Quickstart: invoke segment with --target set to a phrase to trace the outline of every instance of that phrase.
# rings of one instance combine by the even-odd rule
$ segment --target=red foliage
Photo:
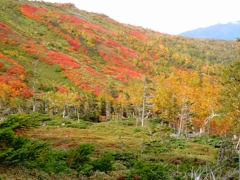
[[[2,32],[1,34],[0,32],[0,37],[3,38],[7,37],[6,36],[6,33]]]
[[[10,58],[9,58],[2,54],[0,54],[0,58],[5,59],[3,60],[9,61],[12,65],[12,67],[5,72],[9,75],[16,75],[20,76],[18,75],[23,75],[25,74],[24,69],[18,62]]]
[[[117,58],[119,57],[115,57],[111,56],[112,57],[105,55],[104,58],[105,60],[113,62],[114,64],[120,67],[124,66],[123,65],[120,61],[121,60]]]
[[[123,56],[131,58],[132,57],[136,54],[136,51],[129,48],[120,44],[115,41],[110,39],[106,39],[106,44],[109,46],[114,46],[114,48],[119,47],[121,51],[123,54]]]
[[[81,30],[87,30],[92,36],[97,37],[99,36],[95,33],[94,33],[93,29],[97,30],[103,33],[107,33],[112,35],[113,36],[114,34],[115,33],[110,30],[106,29],[98,25],[87,21],[77,17],[60,13],[61,12],[52,11],[52,13],[59,16],[59,20],[62,21],[64,21],[66,23],[71,23],[71,25],[75,25],[75,27]],[[27,5],[23,5],[22,7],[21,5],[21,11],[22,13],[30,18],[34,19],[38,21],[43,21],[44,17],[44,16],[41,15],[46,14],[49,10],[43,8],[39,8]],[[87,49],[82,46],[80,44],[78,39],[74,39],[67,33],[63,33],[56,27],[54,27],[50,24],[48,24],[48,27],[53,29],[57,34],[59,34],[68,40],[69,45],[73,46],[74,48],[74,50],[82,49],[84,51],[82,52],[88,53]]]
[[[80,24],[83,28],[83,24],[86,27],[90,27],[89,31],[90,30],[95,29],[103,33],[108,33],[112,35],[114,35],[114,33],[110,30],[104,28],[94,23],[89,22],[87,21],[74,16],[66,15],[60,13],[56,13],[60,15],[61,15],[61,20],[65,21],[68,20],[72,22],[70,23],[73,23],[79,26]]]
[[[104,69],[104,74],[108,74],[112,75],[117,79],[125,82],[129,80],[127,79],[137,76],[141,76],[137,72],[133,72],[139,70],[132,65],[134,64],[129,65],[129,60],[136,58],[136,51],[117,42],[112,39],[105,39],[99,36],[101,33],[108,34],[108,37],[117,36],[114,32],[98,25],[99,24],[92,23],[78,17],[60,13],[60,12],[53,11],[41,8],[34,7],[27,5],[23,5],[25,6],[21,6],[21,12],[27,16],[38,21],[42,21],[44,23],[49,22],[53,20],[49,15],[47,20],[45,15],[46,13],[54,15],[54,22],[64,22],[64,26],[59,26],[49,23],[46,25],[56,33],[61,36],[68,41],[69,45],[72,46],[71,51],[82,51],[81,56],[90,52],[81,44],[79,39],[72,37],[76,34],[81,35],[81,32],[84,33],[85,37],[93,37],[90,42],[96,45],[98,42],[103,45],[102,50],[97,49],[100,47],[96,46],[94,47],[99,51],[100,55],[106,60],[118,67],[107,70],[108,67]],[[87,90],[94,91],[96,94],[99,93],[104,85],[104,82],[100,82],[96,83],[97,79],[104,79],[105,76],[94,69],[90,67],[92,60],[89,61],[87,57],[82,57],[80,59],[84,60],[83,64],[87,73],[83,74],[79,73],[80,74],[73,73],[73,69],[69,72],[67,72],[69,67],[80,68],[80,64],[73,59],[57,51],[48,52],[47,50],[40,52],[39,49],[40,49],[38,45],[30,44],[28,46],[24,47],[26,51],[32,54],[38,54],[38,59],[53,64],[58,64],[64,69],[66,74],[68,78],[72,81],[80,88]],[[142,32],[136,30],[136,32],[133,32],[133,36],[138,36],[144,40],[148,40],[147,39]],[[72,32],[68,27],[67,27],[69,23],[72,27]],[[43,57],[46,53],[47,57]],[[99,77],[96,79],[92,77]],[[94,87],[91,86],[95,83]],[[104,46],[108,46],[105,49]],[[117,52],[115,51],[117,46]]]
[[[120,72],[119,73],[115,78],[117,80],[124,82],[128,82],[128,80],[133,78],[136,77],[142,77],[141,74],[138,73],[129,69],[125,68],[115,67],[113,67],[111,68],[115,69],[116,72]]]
[[[138,179],[139,175],[138,177],[138,174],[135,174],[134,177],[136,179]]]
[[[1,40],[3,43],[7,43],[4,41],[10,41],[8,39],[4,39],[7,37],[7,34],[12,33],[10,29],[6,27],[6,25],[4,23],[0,22],[0,31],[2,31],[0,34],[1,38],[2,36]]]
[[[5,72],[9,75],[20,75],[24,74],[24,69],[20,67],[14,67],[10,69]]]
[[[25,4],[27,5],[22,5],[21,8],[22,11],[23,9],[25,13],[25,10],[27,12],[31,14],[29,15],[31,15],[38,11],[38,8],[32,6]]]
[[[21,96],[24,98],[29,98],[33,96],[33,95],[29,90],[25,89],[23,89],[21,93]]]
[[[121,47],[121,44],[120,44],[115,41],[110,39],[106,39],[107,46],[108,45],[116,47]]]
[[[74,48],[74,50],[78,50],[81,49],[84,53],[88,53],[88,50],[80,44],[79,40],[77,39],[73,39],[68,35],[67,36],[68,36],[71,38],[66,38],[68,41],[69,45],[73,46]],[[66,36],[67,35],[63,35],[65,38]]]
[[[5,24],[1,22],[0,23],[0,28],[4,28],[5,26]]]
[[[84,78],[81,72],[70,73],[67,71],[65,72],[68,78],[76,84],[76,86],[77,86],[81,89],[83,89],[87,91],[91,91],[98,95],[100,92],[100,91],[102,88],[101,82],[99,82],[97,83],[95,78],[93,79],[88,79],[88,80]],[[96,71],[94,76],[90,76],[89,78],[95,77],[99,77],[101,75],[95,75],[99,72]],[[91,87],[90,84],[98,84],[94,87]],[[90,83],[93,82],[95,83]],[[89,68],[88,70],[90,70]],[[93,68],[92,70],[94,70]]]
[[[125,77],[124,73],[122,73],[118,74],[115,78],[115,79],[120,81],[123,82],[127,82],[126,75]]]
[[[102,57],[105,55],[105,52],[101,50],[98,50],[98,51]]]
[[[15,77],[11,76],[0,76],[0,82],[1,84],[5,84],[10,87],[12,93],[11,98],[18,96],[23,96],[21,97],[28,98],[32,96],[32,94],[30,88],[21,80]]]
[[[116,74],[116,71],[111,69],[111,68],[108,67],[104,68],[103,66],[102,70],[104,73],[105,74],[112,75]]]
[[[65,93],[68,92],[68,88],[67,90],[66,88],[59,86],[54,87],[61,93]]]
[[[46,9],[42,8],[38,8],[28,5],[22,5],[20,9],[22,13],[23,14],[30,18],[34,19],[38,21],[40,21],[43,19],[39,16],[39,12],[40,13],[44,14],[48,12]]]
[[[76,39],[69,39],[68,41],[71,46],[75,47],[76,50],[80,49],[80,45],[78,40]]]
[[[83,99],[83,97],[77,94],[76,97],[76,99],[81,100]]]
[[[139,32],[141,31],[136,30],[131,32],[128,34],[135,37],[139,40],[144,41],[148,41],[149,39],[149,38],[146,34]]]
[[[59,52],[55,51],[56,52],[51,52],[46,55],[51,59],[49,60],[55,64],[59,64],[64,66],[75,67],[73,68],[78,68],[80,67],[78,63],[69,57]]]
[[[122,46],[122,51],[124,55],[124,56],[129,57],[131,57],[136,54],[136,51],[128,48],[129,47]]]
[[[94,71],[94,69],[90,67],[86,67],[85,69],[92,75],[95,75],[97,73],[95,69]]]
[[[26,40],[28,41],[28,44],[27,45],[23,47],[26,51],[27,52],[31,54],[34,54],[35,55],[38,49],[36,44],[34,42],[30,42],[30,40]]]

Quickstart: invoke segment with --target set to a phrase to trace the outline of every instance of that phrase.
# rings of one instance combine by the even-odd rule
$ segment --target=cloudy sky
[[[178,34],[185,31],[208,26],[220,23],[225,24],[223,23],[238,21],[240,20],[240,15],[239,11],[240,9],[239,0],[43,0],[50,2],[70,2],[76,5],[77,8],[91,12],[103,13],[116,20],[122,23],[126,23],[152,29],[161,32],[171,34]]]

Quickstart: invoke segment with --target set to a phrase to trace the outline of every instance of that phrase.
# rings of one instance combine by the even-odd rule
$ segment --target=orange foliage
[[[233,124],[228,120],[221,120],[217,119],[219,120],[212,120],[210,123],[210,132],[211,134],[224,135],[230,133],[231,129],[232,127],[233,129]]]
[[[22,5],[20,9],[22,13],[23,14],[30,18],[34,19],[38,21],[41,21],[42,19],[39,15],[38,13],[42,13],[43,14],[48,12],[46,9],[42,8],[38,8],[28,5]]]
[[[0,92],[1,96],[7,92],[9,93],[9,95],[7,95],[11,98],[14,98],[18,96],[23,96],[21,97],[27,98],[32,96],[31,89],[23,82],[19,79],[9,76],[0,76],[0,80],[1,88]],[[6,90],[7,88],[7,91]]]
[[[0,75],[0,83],[2,84],[2,88],[8,89],[7,92],[9,92],[11,98],[13,98],[17,96],[21,96],[25,98],[31,97],[32,96],[31,89],[20,79],[21,75],[25,75],[24,68],[16,61],[10,58],[9,58],[2,54],[0,54],[0,58],[1,58],[7,61],[12,65],[6,72],[6,74],[9,76]],[[4,94],[4,92],[2,90],[0,93]]]
[[[129,33],[130,36],[133,36],[140,40],[144,41],[148,41],[149,39],[149,38],[146,34],[139,32],[141,31],[135,30]]]
[[[9,58],[2,54],[0,54],[0,58],[1,58],[11,63],[12,65],[12,67],[5,72],[9,75],[15,75],[20,76],[18,75],[23,75],[25,74],[24,69],[18,62],[10,58]]]
[[[71,58],[67,56],[66,55],[61,53],[57,51],[53,51],[47,54],[47,55],[50,59],[50,61],[54,64],[59,64],[65,66],[77,68],[81,67],[80,66],[78,63]]]
[[[65,93],[68,92],[68,88],[67,90],[66,88],[59,86],[54,87],[61,93]]]

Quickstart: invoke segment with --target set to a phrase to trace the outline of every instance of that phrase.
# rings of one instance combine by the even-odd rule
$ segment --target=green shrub
[[[83,120],[79,122],[71,120],[63,119],[54,119],[56,120],[46,121],[45,123],[46,125],[53,126],[59,126],[68,127],[82,129],[86,129],[94,123],[87,121],[83,121]]]
[[[61,72],[62,70],[61,66],[59,65],[53,65],[53,70],[56,72]]]
[[[0,165],[8,166],[13,165],[20,164],[18,163],[24,164],[28,162],[35,161],[38,157],[41,152],[44,151],[51,149],[49,143],[40,141],[38,140],[31,140],[28,138],[21,136],[16,136],[13,131],[14,130],[21,128],[27,128],[34,127],[38,125],[39,125],[39,114],[25,115],[27,114],[16,114],[8,117],[4,122],[0,124],[0,144],[1,148],[0,155]]]
[[[64,125],[64,126],[72,124],[73,123],[69,120],[63,119],[56,119],[49,121],[45,122],[46,125],[53,126],[62,126],[63,123]]]
[[[117,153],[113,154],[114,157],[116,161],[120,161],[124,166],[128,167],[132,167],[134,164],[134,162],[136,158],[133,153],[129,152],[125,152],[121,153]]]
[[[98,171],[106,172],[111,171],[113,170],[114,158],[112,154],[110,153],[108,153],[102,157],[91,162],[92,167],[93,165],[93,170],[95,171],[99,170]]]
[[[154,163],[148,163],[140,161],[136,162],[132,170],[124,176],[129,180],[135,179],[144,180],[157,180],[155,179],[161,180],[165,180],[169,179],[167,175],[167,171],[162,167],[164,166]]]
[[[7,146],[11,146],[13,144],[15,136],[14,135],[13,130],[12,132],[11,128],[7,127],[8,128],[6,128],[1,129],[0,127],[0,145],[1,149],[3,149]]]
[[[41,122],[42,122],[46,121],[51,120],[50,116],[45,114],[38,113],[26,114],[22,114],[18,113],[20,114],[15,114],[8,116],[8,117],[5,121],[0,124],[0,129],[7,128],[11,128],[13,130],[23,128],[30,128],[40,126]]]
[[[71,149],[67,151],[61,150],[53,150],[48,142],[43,142],[39,140],[32,140],[26,137],[20,136],[16,136],[13,130],[24,127],[27,128],[33,127],[39,125],[39,121],[43,121],[50,122],[48,117],[42,117],[40,118],[38,114],[30,115],[19,114],[17,115],[12,115],[5,121],[0,125],[0,165],[5,166],[22,165],[30,169],[34,168],[48,173],[64,173],[66,174],[75,172],[76,173],[78,172],[85,175],[90,175],[90,171],[109,171],[113,169],[113,162],[114,158],[110,153],[100,158],[93,161],[90,159],[90,155],[92,154],[95,147],[91,144],[83,144],[74,149]],[[72,122],[65,120],[61,122],[71,126]],[[86,126],[92,123],[86,122],[78,123]]]
[[[79,145],[77,148],[69,150],[69,154],[66,160],[68,167],[75,169],[77,169],[80,167],[78,166],[83,166],[85,164],[90,162],[90,156],[92,153],[95,147],[91,144],[81,144],[83,145]]]
[[[177,148],[184,149],[186,146],[186,140],[185,139],[171,138],[169,142],[171,147],[173,148]]]
[[[45,151],[50,149],[50,145],[46,142],[44,142],[37,140],[31,140],[25,137],[21,137],[15,136],[13,144],[7,147],[1,151],[0,155],[0,159],[4,161],[2,161],[2,165],[14,165],[19,163],[24,164],[31,161],[35,161],[38,157],[41,152],[44,151]]]
[[[164,144],[159,140],[155,140],[157,141],[153,141],[145,143],[145,149],[144,151],[145,153],[148,152],[160,153],[169,151],[169,147],[167,145],[169,144]]]
[[[81,129],[86,129],[94,123],[87,121],[81,121],[79,122],[80,123],[76,122],[69,124],[67,124],[66,127],[69,127]]]
[[[140,132],[142,131],[142,127],[135,127],[133,130],[135,133]]]
[[[60,173],[69,174],[71,171],[71,169],[67,167],[67,165],[65,161],[61,160],[56,160],[54,161],[48,161],[45,165],[41,170],[45,171],[43,172],[52,173]]]
[[[91,173],[93,169],[93,166],[89,164],[85,164],[81,166],[79,166],[79,168],[77,170],[80,174],[90,176]]]
[[[134,118],[128,118],[130,119],[125,119],[120,121],[123,125],[130,126],[135,126],[136,124],[136,119]]]
[[[194,142],[202,144],[206,144],[214,147],[216,146],[220,146],[222,142],[223,138],[222,140],[222,137],[215,135],[211,135],[210,137],[202,136],[199,137],[192,141]]]

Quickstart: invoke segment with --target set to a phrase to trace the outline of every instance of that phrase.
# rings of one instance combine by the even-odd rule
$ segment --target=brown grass
[[[47,126],[32,130],[27,132],[27,137],[39,139],[46,141],[50,141],[54,148],[62,149],[66,149],[70,148],[75,147],[79,144],[83,144],[88,143],[95,144],[96,148],[96,151],[122,150],[135,150],[140,148],[140,142],[144,139],[149,139],[145,132],[133,132],[134,126],[127,126],[117,123],[114,121],[108,121],[110,122],[98,123],[94,124],[87,129],[82,129],[63,127]]]

